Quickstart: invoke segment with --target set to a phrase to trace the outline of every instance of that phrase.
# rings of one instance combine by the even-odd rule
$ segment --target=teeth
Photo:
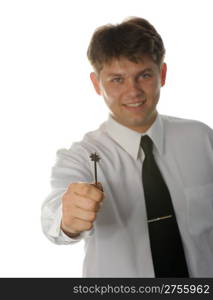
[[[126,106],[133,107],[138,107],[142,104],[144,103],[142,102],[138,103],[130,104],[126,104]]]

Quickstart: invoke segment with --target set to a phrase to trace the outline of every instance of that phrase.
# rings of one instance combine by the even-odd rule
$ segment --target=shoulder
[[[212,149],[213,147],[213,130],[206,124],[200,121],[175,117],[171,116],[167,116],[163,115],[161,119],[164,127],[165,138],[175,146],[179,147],[180,146],[189,147],[193,149],[199,145],[199,147],[206,145]]]
[[[207,133],[212,132],[212,129],[206,124],[202,122],[197,120],[187,119],[176,117],[171,116],[161,115],[161,117],[165,130],[175,132],[178,134],[179,133],[181,133],[181,135],[186,135],[184,134],[192,133],[192,135],[195,131],[197,134],[202,133]]]

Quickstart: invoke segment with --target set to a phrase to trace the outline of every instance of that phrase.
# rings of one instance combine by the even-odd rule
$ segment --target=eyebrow
[[[110,77],[119,76],[123,76],[125,74],[117,73],[111,73],[106,76]]]
[[[111,77],[116,77],[117,75],[117,77],[121,76],[125,76],[125,73],[121,74],[123,73],[110,73],[106,76]],[[151,68],[145,68],[145,69],[138,71],[137,75],[140,74],[147,72],[151,72],[149,71],[153,72],[153,69]]]

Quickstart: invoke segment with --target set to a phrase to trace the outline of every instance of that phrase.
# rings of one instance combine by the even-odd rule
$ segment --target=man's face
[[[114,119],[123,125],[139,132],[144,132],[151,126],[155,119],[157,114],[156,108],[160,95],[160,88],[165,84],[166,72],[166,63],[162,64],[161,68],[153,62],[150,58],[146,57],[144,59],[137,63],[132,62],[123,57],[119,59],[113,59],[109,64],[105,64],[99,74],[91,73],[91,79],[96,91],[100,95],[102,95],[111,112]]]

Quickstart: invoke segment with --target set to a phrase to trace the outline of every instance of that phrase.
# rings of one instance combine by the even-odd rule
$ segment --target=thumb
[[[103,192],[103,187],[101,183],[99,182],[98,181],[96,185],[96,183],[92,183],[92,185],[96,187]]]

